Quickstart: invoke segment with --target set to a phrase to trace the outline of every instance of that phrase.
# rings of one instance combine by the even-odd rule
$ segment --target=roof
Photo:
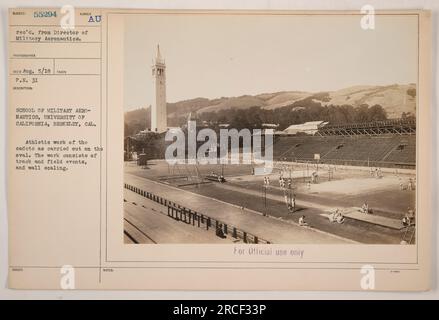
[[[162,57],[160,50],[160,47],[158,43],[157,47],[156,58],[155,62],[157,63],[155,64],[163,64],[165,63],[163,58]]]
[[[291,129],[306,128],[317,128],[323,125],[326,125],[327,123],[328,122],[320,121],[309,121],[311,122],[307,122],[300,124],[295,124],[291,125],[287,128],[285,130]]]
[[[285,133],[293,133],[301,132],[314,133],[320,128],[328,124],[328,122],[320,121],[311,121],[300,124],[297,124],[291,125],[284,130]]]

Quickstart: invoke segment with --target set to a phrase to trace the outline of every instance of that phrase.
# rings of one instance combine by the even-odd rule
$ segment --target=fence
[[[236,239],[242,239],[243,243],[266,244],[270,244],[270,242],[257,236],[243,230],[235,226],[213,218],[175,203],[169,200],[129,184],[125,183],[124,188],[136,193],[150,200],[167,207],[167,215],[171,218],[199,228],[203,228],[207,230],[215,230],[216,235],[230,235]]]

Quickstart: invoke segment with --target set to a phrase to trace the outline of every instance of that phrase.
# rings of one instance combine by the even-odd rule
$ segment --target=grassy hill
[[[415,84],[403,85],[395,85],[385,86],[356,86],[330,92],[318,93],[295,91],[272,93],[267,93],[254,96],[246,96],[224,98],[217,102],[213,100],[209,105],[195,110],[200,113],[205,112],[218,111],[223,109],[236,108],[246,108],[254,106],[260,106],[266,109],[270,110],[291,105],[300,101],[317,95],[321,95],[325,94],[326,99],[315,99],[321,101],[322,105],[342,105],[347,104],[356,107],[366,104],[370,106],[377,104],[381,105],[386,111],[389,118],[399,118],[403,112],[415,114],[416,108],[416,96],[406,93],[416,89]]]

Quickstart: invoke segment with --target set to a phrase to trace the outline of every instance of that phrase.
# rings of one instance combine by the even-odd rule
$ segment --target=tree
[[[407,94],[413,98],[417,97],[416,96],[416,88],[410,88],[406,90]]]
[[[387,118],[387,114],[383,107],[381,105],[375,104],[375,105],[369,108],[369,121],[373,121],[386,120]]]

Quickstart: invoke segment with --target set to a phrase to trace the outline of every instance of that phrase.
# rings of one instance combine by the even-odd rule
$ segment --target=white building
[[[320,128],[328,124],[328,122],[320,121],[312,121],[310,122],[306,122],[302,124],[298,124],[292,125],[287,128],[283,131],[286,134],[292,134],[303,133],[311,135],[314,135],[318,130]]]

